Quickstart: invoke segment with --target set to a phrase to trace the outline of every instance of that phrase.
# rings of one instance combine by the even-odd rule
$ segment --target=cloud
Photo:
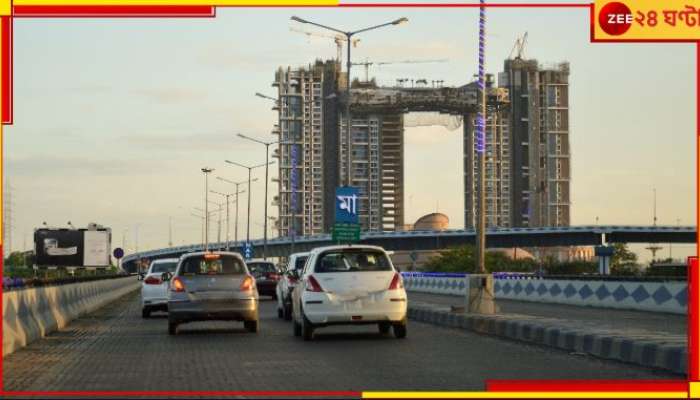
[[[152,101],[164,104],[169,104],[187,102],[202,99],[206,97],[205,91],[183,88],[149,88],[147,89],[140,89],[132,90],[133,93],[143,96]]]

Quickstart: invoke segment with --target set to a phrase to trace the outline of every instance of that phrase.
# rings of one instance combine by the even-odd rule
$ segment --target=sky
[[[386,65],[369,70],[381,84],[393,85],[397,78],[443,80],[445,85],[461,85],[470,81],[476,71],[478,9],[435,9],[219,8],[215,19],[17,19],[14,23],[14,124],[4,130],[5,175],[13,200],[13,249],[31,248],[31,232],[45,221],[51,226],[97,222],[113,229],[113,243],[132,251],[166,247],[171,220],[174,244],[199,243],[201,220],[191,215],[194,207],[203,207],[204,180],[201,167],[215,168],[209,187],[220,192],[233,192],[233,188],[213,178],[218,176],[237,181],[247,179],[247,171],[224,163],[226,158],[248,164],[264,163],[264,147],[235,137],[238,132],[265,140],[275,140],[270,132],[277,118],[270,101],[253,96],[256,91],[273,95],[272,80],[278,66],[299,66],[337,54],[334,40],[292,32],[289,27],[318,31],[290,21],[292,15],[344,29],[357,29],[407,16],[408,23],[362,34],[353,52],[353,61],[449,60],[443,63]],[[593,44],[589,42],[588,9],[494,9],[487,11],[486,70],[499,73],[518,36],[529,33],[524,55],[546,64],[570,61],[571,225],[626,224],[651,225],[653,210],[653,188],[657,190],[658,224],[695,225],[695,50],[692,44]],[[463,227],[462,133],[439,126],[405,128],[406,224],[434,210],[448,214],[452,228]],[[261,180],[252,184],[251,237],[262,237],[264,175],[256,174]],[[695,253],[695,246],[675,245],[673,255],[681,258]],[[240,200],[239,237],[245,234],[245,200]],[[633,247],[643,260],[650,257],[641,245]],[[364,76],[364,67],[355,67],[353,77]],[[211,234],[216,238],[216,221]]]

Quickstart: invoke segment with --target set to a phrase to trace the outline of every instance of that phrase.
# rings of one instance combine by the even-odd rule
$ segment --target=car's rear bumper
[[[271,296],[276,295],[276,293],[277,281],[257,281],[256,284],[258,292],[260,295],[264,295]]]
[[[258,320],[258,303],[257,299],[252,298],[250,299],[236,299],[221,301],[170,301],[168,304],[169,318],[180,322],[191,321],[216,320],[235,320],[239,321],[248,320]]]
[[[405,320],[407,316],[406,302],[396,304],[390,304],[383,307],[379,307],[375,306],[367,309],[347,310],[341,308],[337,309],[323,305],[309,304],[304,304],[304,314],[310,322],[316,325],[333,325],[356,324],[363,324],[383,322],[397,323]]]
[[[148,306],[149,307],[162,306],[166,306],[167,309],[168,299],[169,298],[143,298],[142,301],[142,306],[144,307]]]

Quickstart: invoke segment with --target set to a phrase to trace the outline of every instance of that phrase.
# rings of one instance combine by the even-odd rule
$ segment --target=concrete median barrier
[[[140,282],[134,277],[120,278],[47,287],[20,290],[3,293],[3,356],[9,354],[39,338],[64,327],[72,320],[80,316],[91,312],[115,300],[120,297],[136,290],[140,287]]]

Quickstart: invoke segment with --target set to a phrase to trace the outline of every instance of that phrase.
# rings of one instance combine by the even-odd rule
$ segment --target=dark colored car
[[[259,295],[271,296],[276,300],[276,286],[281,277],[280,271],[273,262],[259,259],[254,259],[247,262],[248,269],[255,279]]]

